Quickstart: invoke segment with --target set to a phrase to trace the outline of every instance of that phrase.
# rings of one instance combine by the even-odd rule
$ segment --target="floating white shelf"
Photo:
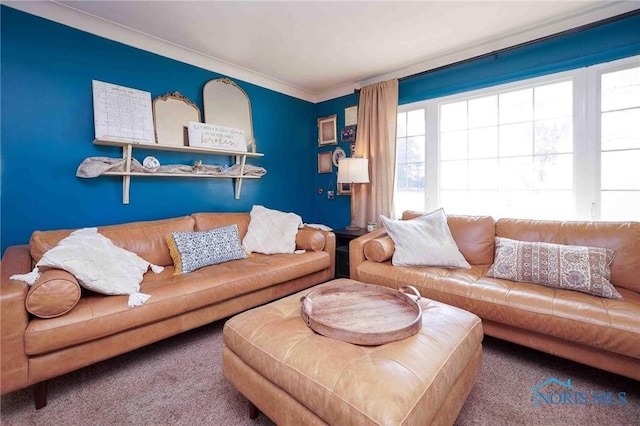
[[[166,145],[139,143],[128,141],[103,140],[97,139],[92,142],[97,145],[122,147],[122,155],[125,160],[125,171],[119,172],[105,172],[103,176],[123,176],[123,204],[129,204],[129,195],[130,181],[131,177],[180,177],[213,178],[230,178],[235,180],[235,199],[239,199],[241,194],[242,182],[245,179],[260,179],[260,176],[244,176],[244,169],[247,157],[252,158],[261,157],[265,154],[260,153],[231,151],[227,150],[215,150],[206,148],[172,145]],[[194,153],[211,155],[230,156],[235,157],[235,163],[240,165],[240,170],[239,175],[210,175],[196,172],[190,173],[151,173],[131,172],[131,166],[132,152],[134,148],[139,149]]]

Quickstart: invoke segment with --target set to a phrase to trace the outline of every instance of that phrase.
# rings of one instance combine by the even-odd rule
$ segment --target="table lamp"
[[[369,183],[368,163],[368,159],[364,158],[359,158],[352,157],[348,158],[339,159],[338,168],[338,174],[337,179],[338,183],[347,183],[351,184],[351,224],[345,228],[351,230],[357,230],[361,228],[355,224],[355,200],[353,194],[353,184],[360,183]]]

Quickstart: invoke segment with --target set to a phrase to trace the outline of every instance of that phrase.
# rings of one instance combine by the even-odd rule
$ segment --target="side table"
[[[333,231],[336,239],[335,268],[335,278],[349,278],[350,273],[349,266],[349,245],[350,241],[367,233],[366,228],[361,228],[357,230],[340,229]]]

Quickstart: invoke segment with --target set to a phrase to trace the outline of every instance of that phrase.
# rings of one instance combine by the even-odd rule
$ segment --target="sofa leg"
[[[260,413],[259,409],[251,402],[249,402],[249,416],[251,420],[255,420],[258,417]]]
[[[35,409],[41,409],[47,405],[47,383],[46,379],[45,381],[33,385],[33,390],[35,406]]]

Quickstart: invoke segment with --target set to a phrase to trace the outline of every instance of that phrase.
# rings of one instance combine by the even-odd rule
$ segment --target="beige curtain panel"
[[[398,99],[398,80],[394,79],[361,88],[358,112],[358,122],[355,153],[355,157],[369,158],[369,169],[370,183],[354,185],[353,191],[355,214],[354,212],[355,223],[362,228],[366,227],[367,222],[374,222],[379,224],[379,215],[383,215],[393,218],[393,201],[396,155],[396,130]]]

